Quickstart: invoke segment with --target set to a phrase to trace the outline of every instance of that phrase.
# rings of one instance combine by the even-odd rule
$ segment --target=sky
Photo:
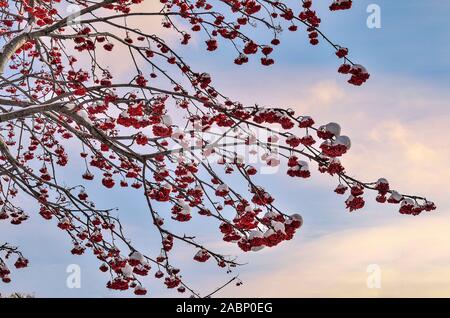
[[[233,65],[234,51],[225,45],[212,54],[205,54],[202,40],[180,51],[194,69],[202,69],[213,74],[214,84],[226,94],[245,103],[289,107],[301,114],[310,115],[320,123],[335,121],[341,124],[344,133],[352,138],[352,148],[342,161],[349,173],[363,180],[375,180],[379,177],[386,177],[393,187],[407,193],[423,195],[436,203],[439,210],[414,217],[400,215],[394,206],[378,205],[370,195],[365,208],[352,214],[344,209],[344,198],[333,194],[336,182],[315,172],[309,181],[293,182],[283,174],[260,176],[261,180],[278,200],[278,206],[287,211],[302,214],[304,225],[293,240],[274,248],[246,254],[220,240],[214,229],[195,218],[189,225],[189,232],[203,232],[202,239],[214,247],[239,258],[245,265],[235,270],[244,284],[223,289],[217,296],[237,297],[450,297],[450,193],[448,160],[450,153],[449,129],[450,125],[450,37],[450,3],[439,0],[362,1],[355,1],[353,10],[330,14],[321,0],[318,10],[322,18],[322,30],[339,44],[349,47],[353,59],[367,67],[372,77],[363,87],[352,87],[336,71],[339,63],[328,46],[310,47],[303,32],[285,33],[281,36],[282,44],[275,53],[276,64],[268,69],[252,62],[244,68]],[[13,285],[0,285],[0,293],[25,292],[41,297],[124,297],[132,294],[109,291],[104,286],[108,277],[97,270],[98,262],[90,255],[76,257],[69,254],[71,242],[55,227],[33,214],[31,220],[16,228],[6,223],[0,223],[0,241],[11,241],[20,246],[32,263],[28,269],[14,272]],[[130,193],[113,190],[107,193],[91,188],[99,205],[118,206],[129,235],[138,247],[151,248],[154,236],[145,203],[134,199]],[[190,262],[192,252],[176,245],[174,252],[188,282],[205,294],[231,277],[212,266]],[[367,6],[375,3],[381,8],[381,29],[369,29],[366,24]],[[81,288],[68,288],[66,268],[71,264],[78,264],[81,270]],[[174,292],[166,291],[159,282],[149,278],[149,297],[179,296]]]

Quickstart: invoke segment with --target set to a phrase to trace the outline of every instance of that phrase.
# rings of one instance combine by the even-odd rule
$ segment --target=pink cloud
[[[352,138],[353,147],[343,161],[348,171],[364,180],[375,180],[379,177],[387,177],[393,186],[402,191],[426,195],[430,199],[435,200],[440,209],[435,213],[422,215],[416,218],[390,218],[389,223],[380,219],[377,225],[337,231],[306,242],[290,242],[276,249],[270,249],[249,256],[251,269],[241,275],[245,285],[239,288],[225,289],[220,296],[239,297],[351,297],[448,297],[450,293],[450,235],[448,231],[450,219],[447,215],[450,208],[448,199],[450,171],[447,164],[450,157],[450,142],[448,138],[450,94],[443,89],[416,80],[385,77],[383,82],[376,82],[359,90],[339,84],[334,81],[306,80],[305,75],[299,76],[279,72],[266,81],[256,81],[253,73],[244,75],[239,82],[247,82],[245,88],[239,87],[229,80],[226,94],[237,97],[243,97],[246,102],[291,107],[301,114],[312,115],[319,124],[334,121],[341,123],[343,132]],[[382,289],[369,289],[366,284],[368,276],[366,269],[371,264],[380,265],[382,280]],[[328,188],[333,187],[329,179],[321,178],[316,183]],[[255,90],[259,95],[248,95]]]

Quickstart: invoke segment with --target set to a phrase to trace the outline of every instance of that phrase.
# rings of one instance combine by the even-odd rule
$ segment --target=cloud
[[[127,17],[125,24],[123,18],[111,19],[110,22],[121,26],[126,25],[128,28],[139,31],[146,34],[155,36],[173,48],[179,46],[181,35],[173,28],[163,28],[162,23],[165,18],[163,15],[138,15],[140,14],[157,13],[164,7],[159,1],[148,1],[132,8],[132,13],[138,14]],[[110,38],[110,40],[115,46],[112,52],[103,50],[100,45],[96,53],[96,60],[116,77],[121,76],[129,80],[136,75],[136,71],[133,62],[128,46],[118,42],[114,39]],[[104,23],[94,23],[93,26],[96,27],[98,32],[109,32],[123,39],[128,35],[134,40],[134,45],[139,46],[145,46],[145,42],[140,42],[136,41],[137,35],[116,26]],[[143,67],[149,63],[144,63],[137,53],[133,52],[138,64],[146,73],[150,73],[150,67]],[[86,54],[77,54],[77,58],[81,61],[80,65],[90,65],[90,56]],[[171,20],[176,24],[178,29],[182,31],[185,30],[184,25],[176,18]],[[112,12],[105,11],[103,16],[114,16]],[[151,47],[156,51],[156,44],[152,40]],[[82,19],[89,19],[93,17],[87,16]]]
[[[365,228],[346,230],[324,236],[308,243],[289,244],[260,256],[255,256],[250,266],[257,271],[249,271],[241,275],[244,282],[243,287],[226,289],[219,295],[227,297],[246,297],[250,296],[261,297],[448,297],[450,293],[450,248],[449,217],[436,216],[427,218],[404,219],[398,223]],[[367,279],[372,275],[366,271],[371,263],[380,267],[381,289],[372,289],[367,287]]]
[[[340,123],[344,133],[352,138],[352,149],[342,160],[350,174],[366,181],[384,177],[390,180],[392,186],[404,192],[426,196],[437,203],[439,211],[418,217],[380,216],[377,205],[368,204],[366,210],[361,212],[369,220],[364,226],[359,218],[336,227],[329,223],[318,224],[322,230],[306,228],[292,241],[274,249],[267,249],[258,254],[246,255],[251,264],[241,270],[243,287],[226,289],[219,295],[234,297],[315,297],[418,297],[441,297],[450,295],[450,235],[448,231],[450,224],[450,203],[448,199],[450,171],[447,163],[450,156],[450,142],[448,138],[450,94],[442,87],[425,83],[419,80],[392,77],[388,74],[362,88],[356,88],[331,80],[322,80],[316,72],[308,78],[283,71],[272,73],[270,81],[252,74],[241,74],[239,83],[225,76],[225,89],[228,96],[243,98],[244,102],[293,108],[300,114],[313,116],[318,124],[334,121]],[[368,289],[366,283],[368,277],[367,268],[372,263],[381,267],[382,289]],[[318,184],[329,189],[331,181],[319,178]],[[277,194],[279,200],[287,199]],[[317,233],[312,237],[304,234]],[[248,92],[259,92],[255,96]],[[246,83],[244,87],[235,84]]]
[[[442,201],[447,199],[449,187],[446,182],[450,177],[450,171],[447,164],[450,153],[450,149],[445,130],[450,122],[450,117],[445,118],[430,118],[410,123],[403,123],[397,120],[390,120],[382,121],[371,128],[365,137],[365,142],[355,147],[354,151],[345,162],[355,171],[362,171],[366,174],[382,173],[392,179],[398,185],[409,191],[414,191],[414,187]],[[369,171],[365,170],[365,166],[369,168]]]
[[[447,160],[450,156],[450,141],[448,137],[448,128],[450,124],[450,114],[448,110],[450,95],[444,87],[427,83],[417,79],[398,77],[387,74],[380,74],[365,86],[356,88],[341,80],[323,80],[323,73],[309,71],[302,74],[296,74],[282,68],[275,68],[268,79],[250,72],[233,75],[234,71],[217,77],[218,87],[222,87],[226,94],[249,104],[257,103],[263,105],[289,107],[295,110],[300,115],[311,115],[319,125],[335,121],[341,125],[343,134],[348,135],[352,141],[352,149],[343,157],[342,161],[349,174],[365,181],[374,181],[381,177],[387,178],[393,187],[403,192],[411,192],[426,195],[431,199],[445,201],[450,187],[444,183],[450,176],[450,170],[447,166]],[[237,76],[241,79],[238,83],[231,79]],[[319,178],[321,184],[326,178]],[[248,93],[258,91],[258,95]],[[240,83],[247,83],[243,87]]]

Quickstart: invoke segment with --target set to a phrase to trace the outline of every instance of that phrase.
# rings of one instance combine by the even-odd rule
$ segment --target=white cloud
[[[240,74],[241,82],[247,83],[244,87],[235,85],[236,81],[226,80],[225,91],[227,95],[244,99],[244,102],[265,105],[289,107],[295,109],[298,114],[311,115],[319,125],[332,121],[341,123],[343,133],[352,139],[352,149],[344,156],[342,161],[349,174],[365,181],[374,181],[381,177],[387,178],[393,186],[404,192],[426,195],[431,199],[445,201],[450,187],[445,182],[450,176],[450,170],[447,166],[447,160],[450,156],[450,141],[448,137],[448,128],[450,124],[450,114],[448,110],[450,95],[445,88],[431,85],[417,80],[397,78],[387,75],[380,75],[362,87],[349,86],[345,81],[323,80],[317,72],[310,77],[282,70],[274,72],[269,79],[260,78],[256,79],[253,73]],[[247,93],[258,91],[258,96]]]
[[[383,82],[375,80],[362,88],[349,87],[344,83],[309,79],[285,72],[278,74],[274,73],[270,80],[255,79],[254,74],[244,75],[240,81],[248,84],[243,89],[230,84],[227,94],[236,97],[243,96],[246,102],[290,107],[305,115],[312,115],[319,124],[334,121],[341,123],[343,132],[352,138],[353,148],[343,161],[351,175],[366,180],[374,180],[381,176],[387,178],[394,187],[402,191],[426,196],[437,203],[438,209],[435,213],[422,215],[418,217],[395,217],[382,220],[386,215],[380,215],[376,224],[369,227],[357,228],[361,222],[348,223],[346,228],[311,239],[303,240],[302,233],[293,241],[276,248],[249,256],[250,264],[242,270],[243,287],[224,289],[222,296],[238,297],[242,296],[271,297],[336,297],[340,296],[377,297],[450,296],[450,235],[449,231],[450,219],[447,215],[450,208],[448,197],[450,172],[447,161],[450,156],[450,142],[448,138],[450,94],[443,88],[408,79],[383,77]],[[382,271],[382,289],[370,289],[366,287],[367,267],[371,264],[378,264]],[[372,221],[377,211],[367,211]],[[258,91],[258,96],[248,95],[248,91]],[[330,228],[329,224],[318,225]],[[317,229],[307,229],[316,233]]]
[[[400,222],[393,224],[348,230],[330,234],[309,243],[288,244],[261,256],[256,256],[250,265],[254,269],[264,266],[264,270],[250,271],[240,275],[244,282],[243,287],[225,289],[220,296],[239,297],[243,296],[268,297],[419,297],[445,297],[450,295],[450,234],[448,230],[450,223],[450,217],[435,216],[424,218],[404,219]],[[368,289],[366,282],[369,275],[366,271],[369,264],[378,264],[381,270],[381,289]]]

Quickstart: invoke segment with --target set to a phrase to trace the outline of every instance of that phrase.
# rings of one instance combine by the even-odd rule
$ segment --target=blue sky
[[[438,0],[425,1],[355,1],[352,10],[334,13],[326,10],[327,1],[317,1],[322,19],[322,29],[336,43],[349,48],[351,57],[357,62],[364,64],[372,73],[375,78],[386,73],[424,78],[438,83],[447,82],[449,78],[450,62],[448,58],[450,51],[449,35],[450,23],[448,16],[450,9],[450,3]],[[306,34],[299,31],[294,33],[286,31],[281,35],[282,45],[276,49],[275,55],[277,62],[273,68],[260,68],[256,71],[262,72],[269,77],[273,69],[291,68],[295,66],[294,72],[304,72],[311,68],[317,68],[324,69],[331,76],[338,76],[333,72],[338,62],[333,57],[334,53],[323,43],[318,47],[313,47],[306,45]],[[211,58],[211,65],[233,72],[240,70],[247,72],[248,68],[230,65],[225,59],[235,56],[231,46],[222,45],[220,50],[206,56],[208,63]],[[370,29],[365,25],[369,14],[365,11],[370,4],[378,4],[381,9],[381,29]],[[189,58],[194,64],[197,60],[199,66],[204,65],[205,55],[198,54],[202,50],[194,50],[189,46],[183,55]],[[262,28],[261,31],[251,31],[254,33],[267,35]],[[220,77],[221,73],[215,72],[215,78]],[[252,67],[257,68],[255,62]],[[260,36],[269,40],[266,36]]]
[[[317,174],[312,182],[293,182],[284,175],[262,176],[261,180],[272,192],[283,210],[302,213],[305,225],[295,239],[279,248],[258,254],[241,255],[237,249],[222,246],[213,222],[195,221],[188,224],[188,232],[202,232],[202,239],[240,257],[248,264],[237,270],[245,284],[237,290],[234,286],[223,292],[223,296],[265,296],[256,286],[263,281],[268,290],[278,289],[280,296],[341,296],[354,295],[377,296],[408,295],[403,285],[419,288],[427,295],[450,295],[450,284],[442,287],[442,283],[450,283],[450,273],[441,271],[448,265],[447,250],[433,240],[449,239],[444,232],[442,237],[420,237],[443,224],[450,225],[445,211],[450,211],[447,196],[449,186],[444,183],[446,154],[450,154],[450,147],[447,140],[450,96],[446,88],[450,83],[450,3],[439,0],[355,1],[353,10],[329,14],[322,0],[319,11],[323,21],[322,30],[337,43],[349,48],[352,59],[366,66],[373,76],[363,88],[347,86],[344,78],[336,72],[339,62],[326,44],[311,48],[303,31],[281,35],[282,44],[275,53],[276,64],[269,69],[252,62],[243,68],[231,64],[235,54],[226,44],[213,54],[204,54],[203,42],[180,51],[195,69],[211,72],[215,85],[227,95],[247,103],[274,104],[306,110],[325,123],[338,119],[355,144],[347,159],[354,175],[371,180],[387,172],[400,188],[435,197],[441,208],[439,214],[422,216],[411,220],[399,215],[393,206],[379,206],[371,201],[361,212],[350,214],[344,210],[344,198],[332,194],[336,182]],[[56,227],[36,216],[36,210],[30,207],[31,220],[16,229],[7,223],[0,223],[0,241],[9,241],[20,246],[31,262],[31,268],[14,272],[12,285],[0,285],[0,293],[16,291],[32,293],[44,297],[119,297],[131,294],[112,292],[103,287],[109,278],[97,270],[98,262],[90,255],[75,257],[69,254],[71,243]],[[117,206],[130,237],[145,251],[154,246],[149,215],[141,196],[129,191],[105,190],[90,187],[91,194],[102,207]],[[177,245],[174,252],[187,280],[204,292],[230,277],[207,264],[193,264],[190,260],[192,253]],[[365,261],[379,262],[386,265],[387,288],[377,294],[365,289]],[[66,268],[70,264],[80,264],[82,271],[82,289],[66,288]],[[342,252],[348,263],[338,260],[336,266],[328,265],[333,276],[311,270],[332,254],[333,248]],[[381,7],[382,29],[368,29],[366,8],[373,2]],[[280,285],[294,272],[308,274],[306,286],[299,279],[298,288]],[[168,292],[157,282],[148,278],[150,296],[178,296],[173,292]],[[422,255],[407,256],[412,242],[428,242],[436,247],[432,252],[426,246],[417,245],[425,251]],[[416,228],[424,230],[409,242],[399,240],[400,233],[409,233]],[[365,248],[357,249],[350,243],[360,239],[368,242]],[[413,278],[431,272],[438,274],[422,281]],[[419,265],[411,269],[401,261],[402,257]],[[443,265],[437,268],[426,267],[430,260]],[[420,167],[436,168],[435,174],[429,174]],[[409,139],[403,144],[408,132],[419,133]],[[373,243],[382,234],[381,243]],[[337,242],[338,246],[329,246],[330,242]]]

